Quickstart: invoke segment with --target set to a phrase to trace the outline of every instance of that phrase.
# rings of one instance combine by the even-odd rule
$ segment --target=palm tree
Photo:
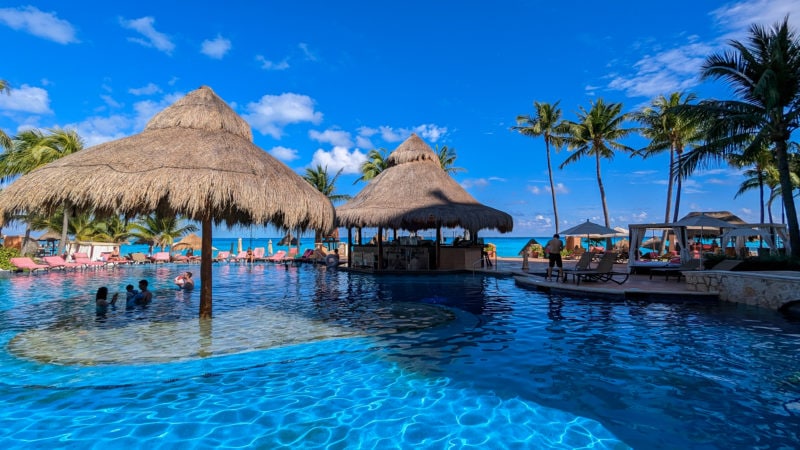
[[[702,140],[702,133],[701,124],[688,115],[677,112],[675,108],[684,105],[688,105],[698,97],[693,93],[672,92],[668,98],[662,95],[652,101],[651,105],[640,112],[633,114],[633,118],[644,126],[640,131],[643,136],[650,139],[650,144],[639,152],[645,159],[669,150],[669,175],[667,189],[665,216],[664,223],[669,223],[672,210],[672,200],[674,184],[677,184],[675,191],[675,207],[672,216],[673,222],[678,220],[680,206],[682,179],[680,172],[676,170],[675,163],[679,160],[687,146]]]
[[[601,158],[613,159],[615,149],[634,153],[634,150],[618,141],[637,130],[630,128],[622,128],[623,123],[629,116],[621,113],[622,103],[614,103],[606,104],[602,99],[598,99],[588,112],[582,106],[578,115],[579,122],[568,122],[569,132],[565,138],[565,142],[569,150],[576,150],[560,165],[562,169],[566,166],[579,160],[585,156],[594,156],[596,163],[596,175],[599,188],[606,226],[610,228],[610,222],[605,192],[601,176]]]
[[[332,178],[329,176],[327,166],[323,168],[321,165],[317,165],[316,168],[306,168],[306,174],[302,177],[329,199],[333,203],[340,201],[351,199],[351,196],[346,194],[334,194],[336,181],[341,174],[343,169],[340,169]],[[315,242],[321,242],[322,235],[324,230],[315,230]]]
[[[732,100],[708,100],[686,108],[692,113],[709,122],[706,144],[691,150],[680,162],[680,170],[685,174],[690,174],[701,164],[723,161],[732,153],[754,153],[766,146],[774,153],[779,177],[784,209],[786,214],[792,256],[800,259],[800,229],[793,194],[788,149],[788,142],[792,134],[800,125],[800,44],[795,31],[788,26],[788,15],[783,21],[768,29],[759,25],[751,26],[747,42],[734,41],[729,42],[734,51],[709,56],[703,64],[702,79],[723,79],[731,85],[738,99]]]
[[[37,129],[23,131],[12,140],[12,146],[0,155],[0,181],[6,182],[20,175],[24,175],[41,166],[83,149],[83,142],[75,130],[57,128],[48,130],[47,134]],[[62,229],[62,238],[59,244],[59,253],[63,253],[66,245],[68,222],[68,214],[64,214]],[[26,242],[29,237],[30,227],[26,231]]]
[[[558,150],[564,143],[563,137],[568,131],[568,126],[561,118],[562,113],[558,105],[560,101],[551,104],[534,101],[535,112],[535,116],[525,115],[519,115],[516,119],[517,125],[510,129],[517,131],[524,136],[535,137],[543,136],[545,142],[547,165],[552,199],[556,233],[559,233],[559,221],[556,197],[556,193],[551,160],[550,146],[552,145]]]
[[[360,181],[367,182],[376,177],[384,170],[388,167],[387,156],[387,150],[383,148],[378,149],[373,149],[368,152],[366,161],[361,165],[360,170],[363,175],[353,182],[353,185]]]
[[[195,232],[199,229],[193,224],[181,225],[182,219],[170,216],[171,217],[162,216],[157,213],[142,217],[140,220],[129,225],[130,236],[135,238],[141,243],[145,243],[149,245],[149,253],[153,252],[154,247],[159,247],[163,252],[167,246],[171,246],[176,238],[191,232]]]
[[[454,166],[456,158],[456,150],[445,145],[440,149],[437,144],[435,151],[438,157],[441,166],[444,171],[449,174],[453,174],[466,171],[466,169],[459,167]]]

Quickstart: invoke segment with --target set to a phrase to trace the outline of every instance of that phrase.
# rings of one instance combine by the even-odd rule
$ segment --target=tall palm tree
[[[766,145],[774,152],[780,182],[783,204],[787,219],[792,256],[800,259],[800,229],[793,194],[788,149],[788,142],[792,134],[800,125],[800,42],[795,30],[789,27],[788,17],[768,29],[759,25],[752,25],[746,42],[730,41],[730,46],[734,49],[721,54],[713,54],[707,58],[702,67],[702,79],[724,79],[733,89],[737,98],[733,100],[707,100],[686,109],[709,122],[707,143],[688,152],[680,162],[680,170],[685,174],[690,174],[701,164],[723,161],[732,153],[744,153],[756,151]]]
[[[566,122],[561,119],[562,113],[558,106],[560,100],[552,104],[534,101],[535,116],[525,115],[520,115],[516,117],[517,126],[510,128],[525,136],[534,137],[542,136],[545,142],[547,166],[552,200],[555,225],[555,232],[559,233],[559,221],[555,186],[551,161],[551,157],[550,146],[553,145],[557,150],[564,145],[564,141],[563,137],[568,131],[568,126]]]
[[[188,233],[198,231],[198,227],[193,224],[182,225],[183,219],[172,216],[162,216],[156,213],[142,217],[139,221],[129,224],[130,236],[135,238],[140,242],[149,244],[149,252],[152,253],[154,247],[160,247],[161,251],[164,251],[166,247],[173,244],[175,239]]]
[[[83,150],[84,143],[75,130],[55,128],[50,130],[46,133],[37,129],[25,130],[12,139],[12,146],[0,155],[0,181],[6,182],[20,175],[24,175],[41,166],[78,151]],[[66,245],[69,213],[63,216],[62,233],[62,238],[59,244],[59,253],[63,253]],[[30,227],[26,231],[26,242],[29,237]]]
[[[638,151],[645,159],[669,150],[669,172],[664,223],[669,223],[672,212],[672,221],[678,220],[680,206],[682,179],[674,164],[679,160],[687,146],[700,141],[703,137],[701,124],[688,115],[679,113],[675,108],[683,105],[687,105],[696,100],[697,96],[691,93],[673,92],[668,98],[662,95],[652,101],[651,106],[644,109],[632,115],[633,119],[642,124],[641,134],[650,140],[648,146]],[[675,190],[675,206],[673,214],[672,207],[673,190]]]
[[[633,153],[635,150],[618,141],[636,131],[634,128],[622,128],[623,122],[629,118],[626,114],[621,113],[622,103],[614,103],[606,104],[602,99],[598,99],[587,112],[582,106],[578,115],[578,122],[568,122],[569,134],[564,138],[569,150],[576,150],[560,165],[561,169],[570,164],[578,161],[585,156],[594,156],[596,164],[596,174],[604,215],[606,227],[611,227],[604,188],[601,175],[601,159],[613,159],[615,149]]]
[[[323,167],[318,165],[314,168],[306,168],[306,172],[303,178],[329,199],[333,203],[339,201],[348,200],[352,196],[345,194],[334,194],[336,189],[335,185],[336,181],[341,174],[343,169],[341,169],[331,178],[329,175],[327,167]],[[315,242],[321,242],[322,235],[329,230],[315,230]]]
[[[363,182],[367,182],[376,177],[384,170],[387,168],[388,164],[387,159],[388,155],[386,149],[382,148],[378,149],[373,149],[368,152],[366,161],[361,165],[360,169],[362,176],[355,180],[353,184],[355,184],[360,181]]]
[[[438,157],[441,166],[444,171],[449,174],[453,174],[466,171],[466,169],[459,167],[454,166],[456,158],[456,150],[445,145],[440,149],[437,145],[434,150]]]

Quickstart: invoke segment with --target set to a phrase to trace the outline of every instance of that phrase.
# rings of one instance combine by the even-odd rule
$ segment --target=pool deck
[[[478,270],[485,273],[493,273],[514,276],[516,281],[520,285],[547,292],[580,295],[586,295],[610,298],[667,301],[714,301],[719,300],[719,294],[715,292],[697,292],[689,290],[685,281],[679,281],[673,276],[666,280],[664,276],[655,276],[651,279],[649,274],[631,274],[625,283],[582,281],[579,286],[569,276],[569,281],[565,283],[563,279],[548,281],[543,276],[547,269],[547,260],[541,259],[534,259],[529,261],[529,267],[527,271],[522,271],[522,258],[499,258],[495,266],[482,268]],[[619,264],[614,266],[616,272],[628,272],[627,264]],[[564,268],[572,268],[575,263],[571,261],[564,261]],[[620,280],[624,277],[618,276],[614,279]]]

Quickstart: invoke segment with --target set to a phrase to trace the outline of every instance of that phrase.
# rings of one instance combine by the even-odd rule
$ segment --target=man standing
[[[547,273],[547,280],[551,279],[553,267],[557,265],[559,269],[559,277],[561,276],[563,269],[563,264],[561,256],[561,252],[563,248],[563,244],[559,237],[559,234],[554,234],[552,239],[546,244],[545,249],[548,254],[549,263]]]

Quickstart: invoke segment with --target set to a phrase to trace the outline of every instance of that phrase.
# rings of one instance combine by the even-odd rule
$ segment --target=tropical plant
[[[306,172],[303,178],[329,199],[333,203],[340,201],[351,199],[351,196],[346,194],[334,194],[336,181],[341,174],[343,169],[341,169],[331,178],[328,172],[327,166],[323,168],[320,164],[313,168],[306,168]],[[320,242],[324,231],[328,230],[315,230],[315,242]]]
[[[561,119],[562,112],[558,107],[559,101],[551,104],[534,101],[535,116],[525,115],[520,115],[516,117],[517,126],[510,128],[525,136],[532,137],[537,137],[542,136],[545,143],[547,167],[551,193],[556,233],[559,233],[559,221],[555,187],[551,159],[551,153],[550,149],[551,145],[558,149],[563,146],[564,142],[563,136],[569,131],[567,123]]]
[[[24,175],[41,166],[83,149],[83,141],[74,130],[55,128],[45,133],[37,129],[25,130],[13,138],[11,147],[0,155],[0,181],[6,182],[20,175]],[[66,224],[69,216],[65,214],[62,226],[62,238],[59,245],[59,254],[64,251],[67,239]],[[26,228],[25,242],[29,240],[30,226]]]
[[[640,150],[639,154],[646,158],[669,151],[669,171],[664,222],[669,224],[671,212],[673,222],[678,220],[680,205],[682,182],[681,174],[676,168],[676,161],[679,160],[687,146],[699,142],[703,137],[701,124],[690,116],[679,112],[675,108],[683,105],[687,105],[696,100],[697,96],[691,93],[673,92],[668,98],[662,95],[652,101],[651,106],[633,114],[632,118],[644,126],[639,132],[651,141],[648,146]],[[675,193],[674,214],[672,208],[673,189]]]
[[[188,233],[198,231],[197,225],[191,224],[182,225],[183,219],[172,216],[161,216],[158,212],[150,215],[144,216],[129,225],[130,236],[137,239],[137,242],[149,245],[149,252],[152,253],[154,248],[158,247],[163,251],[174,243],[175,239]]]
[[[729,43],[733,50],[720,54],[713,54],[707,58],[702,67],[702,79],[723,79],[733,88],[737,100],[708,100],[683,108],[708,123],[708,134],[705,144],[695,148],[684,156],[679,163],[683,174],[689,175],[701,164],[724,161],[733,153],[754,153],[767,146],[774,153],[779,177],[783,204],[786,215],[792,256],[800,258],[800,229],[794,200],[788,149],[788,142],[792,134],[800,125],[800,42],[795,31],[789,27],[788,17],[768,29],[760,25],[752,25],[746,42],[734,40]]]
[[[352,183],[355,184],[360,181],[367,182],[378,176],[381,172],[387,168],[388,164],[387,160],[388,156],[386,149],[382,148],[378,149],[373,149],[368,152],[366,161],[360,167],[361,176]]]
[[[456,158],[456,150],[445,145],[439,149],[438,144],[434,150],[437,155],[439,161],[442,168],[445,172],[449,174],[453,174],[466,171],[466,169],[459,167],[454,166]]]
[[[629,117],[621,112],[622,108],[622,103],[614,103],[606,104],[602,99],[598,99],[588,111],[581,107],[577,122],[568,122],[569,131],[565,138],[565,142],[569,150],[576,150],[559,166],[561,168],[578,161],[585,156],[594,156],[596,164],[596,174],[606,226],[610,228],[610,220],[607,206],[606,197],[601,175],[601,159],[613,159],[615,149],[633,153],[633,149],[618,141],[636,131],[634,128],[623,128],[623,122]]]

